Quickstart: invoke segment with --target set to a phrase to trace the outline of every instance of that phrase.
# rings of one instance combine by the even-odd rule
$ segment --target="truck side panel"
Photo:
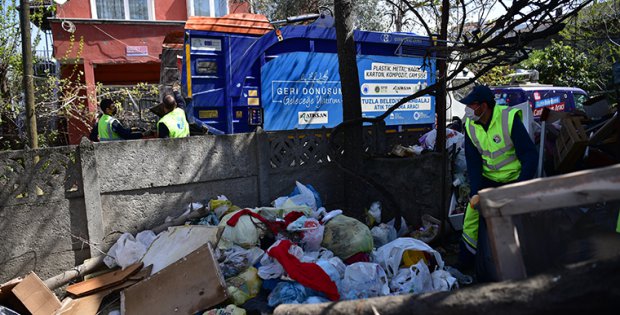
[[[187,109],[198,119],[228,133],[249,132],[262,124],[266,130],[308,129],[334,126],[342,121],[342,102],[336,45],[335,28],[317,25],[304,26],[289,26],[279,29],[279,35],[274,31],[262,35],[234,34],[190,29],[186,31],[185,43],[187,51],[182,82],[192,100]],[[361,84],[363,115],[367,117],[377,116],[401,99],[434,82],[435,61],[428,52],[429,39],[412,34],[392,34],[355,31],[358,54],[358,68]],[[434,123],[434,97],[425,96],[404,105],[385,120],[388,126],[419,125]]]

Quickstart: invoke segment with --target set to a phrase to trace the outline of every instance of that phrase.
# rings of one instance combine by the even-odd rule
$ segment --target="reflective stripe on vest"
[[[509,109],[504,106],[495,106],[488,129],[485,131],[482,125],[475,123],[469,119],[466,120],[466,130],[469,137],[481,156],[483,161],[483,175],[492,180],[498,182],[509,182],[517,179],[520,173],[521,165],[516,155],[516,152],[510,136],[515,115],[521,115],[519,109]]]
[[[98,124],[98,133],[100,141],[108,141],[121,140],[120,135],[113,131],[112,125],[117,119],[109,115],[105,114],[100,117]]]
[[[169,138],[181,138],[189,136],[189,125],[187,121],[185,116],[185,112],[180,108],[175,108],[173,111],[165,115],[158,121],[158,125],[161,123],[165,124],[169,131]]]

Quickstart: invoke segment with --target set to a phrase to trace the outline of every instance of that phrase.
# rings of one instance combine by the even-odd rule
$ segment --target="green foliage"
[[[478,80],[481,84],[492,86],[502,85],[506,85],[510,83],[511,79],[506,76],[515,72],[511,67],[507,66],[499,66],[495,67],[488,72],[481,76]]]
[[[539,82],[547,84],[551,84],[559,86],[574,86],[584,89],[590,93],[599,89],[597,79],[590,59],[585,53],[577,51],[572,47],[561,42],[552,41],[551,45],[542,50],[536,50],[531,53],[529,58],[520,64],[521,67],[527,69],[535,69],[539,71]]]
[[[145,129],[151,129],[159,118],[149,111],[150,106],[156,105],[155,101],[158,100],[159,90],[159,86],[145,83],[139,83],[132,86],[112,87],[97,84],[96,93],[98,98],[97,102],[104,98],[109,98],[114,101],[119,111],[116,117],[124,122],[129,126]]]
[[[575,51],[585,54],[588,58],[597,86],[597,90],[609,90],[613,88],[611,68],[613,63],[620,61],[620,0],[613,0],[593,4],[580,12],[578,16],[570,21],[564,30],[560,33],[566,43],[573,47]]]
[[[22,71],[21,66],[19,18],[16,10],[17,6],[16,0],[0,0],[0,94],[0,102],[5,110],[6,106],[14,105],[18,100],[15,91],[20,91],[21,85],[21,75]]]
[[[288,17],[319,12],[320,9],[327,8],[333,11],[333,0],[282,0],[278,1],[268,0],[252,0],[247,3],[249,3],[254,13],[262,14],[272,21],[285,19]],[[388,7],[385,0],[360,0],[352,2],[354,6],[353,10],[356,17],[356,23],[355,28],[364,30],[379,31],[385,31],[390,27],[389,23],[385,23],[385,17],[388,11]],[[244,0],[233,0],[237,2]]]
[[[364,1],[354,1],[355,5],[353,11],[356,17],[356,23],[355,28],[371,31],[388,31],[389,24],[385,22],[384,18],[388,9],[383,1],[377,0],[366,0]]]
[[[24,110],[23,99],[23,78],[20,23],[18,7],[20,1],[12,0],[0,0],[0,149],[17,149],[22,147],[23,126],[24,122],[23,115]],[[41,40],[42,34],[39,28],[45,15],[55,7],[51,6],[44,6],[44,0],[34,0],[29,3],[33,10],[30,16],[32,31],[31,35],[34,63],[38,61],[34,51]],[[39,135],[41,146],[45,146],[51,143],[50,139],[58,138],[45,126],[41,129],[43,133]],[[37,117],[39,120],[40,101],[43,97],[35,91],[35,105],[37,109]],[[35,85],[41,84],[40,79],[35,77]]]
[[[22,75],[19,18],[17,9],[18,3],[16,0],[0,0],[0,148],[10,146],[19,141],[18,136],[7,136],[6,133],[18,130],[18,117],[20,112],[22,112],[22,106],[20,102],[22,98]]]
[[[283,0],[279,1],[261,0],[254,0],[249,2],[255,13],[262,14],[272,21],[277,20],[282,20],[288,17],[318,12],[320,7],[333,7],[333,1],[327,0]]]
[[[613,63],[620,61],[620,0],[613,0],[594,4],[579,12],[578,16],[568,22],[564,30],[559,33],[563,39],[559,42],[554,42],[548,47],[542,50],[536,50],[531,54],[529,59],[521,63],[522,67],[539,70],[540,74],[540,82],[558,85],[570,85],[580,87],[592,94],[597,94],[613,89],[611,68]]]
[[[140,99],[149,98],[156,99],[159,93],[158,86],[143,83],[127,87],[105,87],[100,84],[95,87],[95,94],[90,96],[83,82],[84,74],[79,62],[84,48],[84,38],[71,34],[69,48],[64,56],[57,57],[64,68],[65,77],[61,78],[52,73],[47,72],[34,77],[35,112],[37,117],[39,147],[53,146],[65,143],[66,137],[59,129],[59,124],[69,121],[90,125],[96,118],[96,114],[88,110],[88,101],[97,104],[102,97],[112,98],[118,102],[120,108],[128,109],[120,112],[120,117],[129,120],[140,120],[148,114],[143,112],[143,108],[128,107],[127,104],[136,104]],[[0,150],[13,149],[22,149],[24,142],[24,118],[22,76],[22,63],[20,41],[19,13],[16,9],[18,0],[0,0],[0,24],[2,35],[0,39]],[[31,7],[36,8],[30,18],[34,25],[40,25],[44,16],[55,6],[42,6],[43,0],[31,1]],[[42,36],[36,29],[32,37],[34,48]],[[36,63],[40,61],[33,53]],[[100,99],[95,99],[96,94]]]

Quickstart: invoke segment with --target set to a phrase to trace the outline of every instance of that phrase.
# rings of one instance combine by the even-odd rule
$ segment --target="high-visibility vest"
[[[181,138],[189,136],[189,125],[186,119],[185,113],[182,109],[177,107],[172,111],[161,118],[158,122],[158,130],[160,122],[161,123],[165,124],[169,131],[169,138]]]
[[[467,134],[481,156],[483,161],[483,166],[482,175],[496,182],[504,183],[516,180],[520,174],[521,170],[521,164],[516,155],[516,152],[511,137],[511,133],[515,115],[519,115],[521,119],[521,111],[518,109],[509,109],[504,106],[495,106],[489,127],[485,132],[483,126],[475,123],[469,119],[466,120],[465,126]],[[477,252],[478,231],[480,218],[478,210],[475,209],[468,203],[464,217],[462,237],[465,245],[465,248],[473,254]]]
[[[483,168],[482,175],[496,182],[504,183],[516,180],[519,176],[521,171],[521,164],[516,155],[516,151],[511,138],[511,133],[515,115],[521,119],[521,110],[514,108],[510,109],[504,106],[495,106],[488,129],[485,131],[482,125],[475,123],[469,119],[466,120],[465,126],[467,134],[482,157],[483,163]]]
[[[479,223],[479,211],[472,207],[469,201],[464,215],[463,228],[462,238],[464,242],[466,249],[473,254],[476,254],[477,250],[478,231]]]
[[[122,140],[121,136],[115,132],[112,127],[113,123],[119,120],[109,115],[105,114],[101,116],[98,122],[98,133],[100,141],[107,141]]]

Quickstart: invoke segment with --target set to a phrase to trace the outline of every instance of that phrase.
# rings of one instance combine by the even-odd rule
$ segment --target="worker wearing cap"
[[[158,138],[181,138],[189,136],[190,133],[189,128],[189,124],[186,118],[184,110],[178,107],[174,95],[166,95],[163,100],[163,106],[164,116],[157,123]]]
[[[89,139],[96,142],[99,141],[114,141],[126,139],[140,139],[145,135],[142,133],[133,133],[130,128],[125,128],[120,122],[119,120],[114,117],[118,113],[117,107],[111,99],[103,99],[100,103],[100,108],[103,114],[93,127],[89,136]]]
[[[535,146],[522,122],[522,114],[519,109],[496,105],[493,92],[487,86],[475,86],[471,93],[460,101],[467,106],[465,110],[465,151],[468,175],[471,191],[470,196],[477,195],[479,190],[534,178],[537,165],[537,154]],[[469,203],[465,215],[463,227],[463,239],[460,258],[461,268],[475,264],[476,274],[479,282],[493,281],[497,279],[491,255],[487,233],[486,222]]]

